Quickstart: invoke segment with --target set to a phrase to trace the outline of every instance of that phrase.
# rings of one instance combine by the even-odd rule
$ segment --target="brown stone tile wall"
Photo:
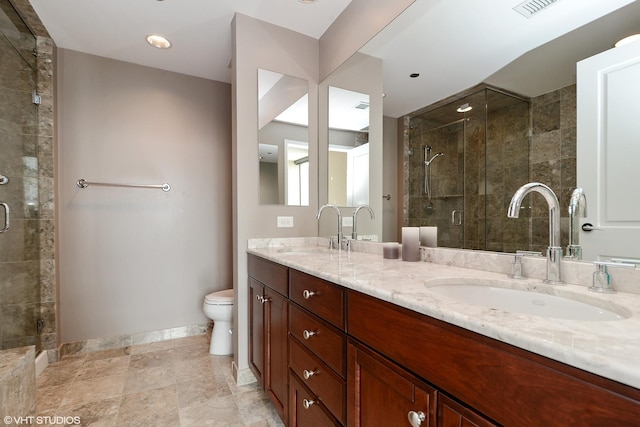
[[[575,85],[523,102],[508,102],[502,107],[493,107],[502,103],[508,96],[487,88],[452,102],[459,103],[472,99],[477,106],[480,97],[485,96],[488,107],[486,118],[474,109],[464,130],[461,125],[452,125],[436,130],[427,131],[444,123],[429,117],[439,116],[434,110],[406,120],[405,145],[405,187],[403,224],[411,226],[430,225],[438,226],[438,246],[513,252],[517,250],[545,250],[548,245],[548,211],[543,198],[533,194],[525,204],[520,219],[506,218],[507,208],[513,194],[523,184],[533,181],[540,181],[550,186],[558,195],[562,207],[566,207],[571,193],[576,184],[576,106]],[[424,189],[424,155],[422,149],[425,145],[433,146],[432,154],[442,151],[448,154],[432,164],[433,209],[426,209],[427,199]],[[464,209],[464,227],[451,227],[451,212],[455,209]],[[568,224],[566,209],[562,209],[563,247],[566,243],[566,231]],[[463,184],[464,198],[460,196]],[[451,103],[441,108],[451,108]]]

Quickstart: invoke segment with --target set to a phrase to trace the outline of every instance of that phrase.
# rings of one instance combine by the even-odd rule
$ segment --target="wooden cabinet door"
[[[300,383],[300,382],[293,373],[290,374],[289,397],[289,427],[321,427],[340,426],[317,399],[313,393]]]
[[[438,427],[495,427],[496,425],[470,409],[453,400],[442,394],[439,394],[437,408]]]
[[[280,416],[286,424],[288,388],[288,300],[276,292],[266,287],[264,295],[265,301],[265,337],[266,341],[265,354],[264,389],[274,405]]]
[[[265,318],[264,313],[264,305],[263,301],[264,295],[264,285],[249,277],[249,358],[250,356],[249,364],[251,369],[260,385],[264,386],[264,356],[265,352],[264,337]]]
[[[418,422],[414,422],[414,426],[435,427],[436,391],[396,365],[378,355],[362,345],[350,342],[348,346],[348,426],[366,427],[411,426],[408,415],[413,412],[414,416],[423,419]]]

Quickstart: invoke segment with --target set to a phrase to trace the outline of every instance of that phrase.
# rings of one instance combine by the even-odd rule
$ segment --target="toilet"
[[[233,353],[231,332],[232,326],[233,296],[233,289],[227,289],[211,293],[205,296],[203,307],[204,314],[214,322],[210,345],[209,353],[216,355],[229,355]]]

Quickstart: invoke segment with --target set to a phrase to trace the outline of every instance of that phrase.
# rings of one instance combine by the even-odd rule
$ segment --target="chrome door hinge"
[[[42,103],[42,99],[40,95],[39,96],[35,90],[32,93],[32,103],[38,105],[39,105]]]

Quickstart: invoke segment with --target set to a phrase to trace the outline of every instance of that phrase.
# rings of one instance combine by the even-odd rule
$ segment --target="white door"
[[[369,205],[369,144],[367,143],[349,150],[347,154],[347,206]]]
[[[587,217],[581,220],[581,224],[592,224],[596,231],[579,231],[584,260],[605,260],[612,257],[640,259],[640,40],[630,44],[607,51],[577,63],[577,182],[584,190],[587,200]]]

